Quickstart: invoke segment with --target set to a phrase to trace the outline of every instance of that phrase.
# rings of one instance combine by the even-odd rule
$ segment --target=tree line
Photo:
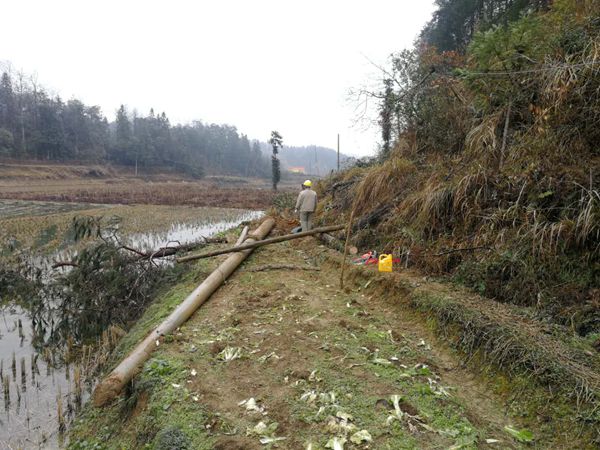
[[[71,99],[65,102],[58,96],[51,95],[37,82],[36,78],[5,70],[0,77],[0,157],[54,161],[66,161],[110,163],[131,166],[133,170],[165,168],[182,172],[198,177],[207,172],[247,176],[268,176],[270,171],[269,161],[262,153],[259,142],[253,142],[231,125],[206,124],[198,121],[183,125],[172,125],[164,112],[157,114],[151,109],[147,115],[140,115],[135,111],[128,111],[123,104],[119,108],[114,122],[109,122],[98,106],[89,106],[77,99]]]

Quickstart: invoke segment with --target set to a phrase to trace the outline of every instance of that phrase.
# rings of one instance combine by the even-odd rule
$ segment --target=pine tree
[[[135,163],[135,172],[137,176],[137,166],[138,162],[137,151],[135,155],[131,155],[131,153],[134,149],[134,143],[131,123],[128,117],[127,111],[124,105],[121,105],[117,112],[116,119],[115,159],[122,163]]]
[[[4,128],[12,132],[13,125],[15,114],[15,101],[11,78],[9,74],[5,72],[0,79],[0,128]]]
[[[273,149],[272,160],[272,176],[273,190],[277,191],[277,185],[281,179],[280,162],[278,157],[279,149],[283,147],[283,139],[279,132],[275,131],[272,131],[270,141],[269,139],[269,144],[271,144]]]

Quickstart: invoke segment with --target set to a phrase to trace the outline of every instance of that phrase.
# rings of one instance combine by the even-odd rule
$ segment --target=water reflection
[[[0,449],[21,448],[59,448],[57,406],[59,400],[64,405],[63,412],[64,420],[70,420],[77,409],[75,392],[80,393],[81,402],[87,400],[90,394],[91,384],[86,387],[74,376],[77,367],[62,364],[51,354],[37,353],[33,345],[34,333],[30,322],[27,318],[27,311],[16,305],[0,307],[0,377],[2,381],[2,389],[4,409],[0,421]]]
[[[232,228],[245,221],[249,221],[261,217],[264,213],[260,211],[241,211],[231,210],[235,211],[223,220],[217,221],[212,221],[209,219],[200,219],[195,222],[173,223],[168,230],[161,232],[152,232],[140,233],[132,235],[128,238],[128,243],[132,246],[143,251],[149,251],[170,245],[185,244],[200,241],[202,237],[209,237]]]

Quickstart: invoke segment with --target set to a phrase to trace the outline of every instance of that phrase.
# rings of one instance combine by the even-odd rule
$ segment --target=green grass
[[[214,262],[207,260],[199,260],[193,267],[188,270],[174,286],[165,288],[157,294],[156,300],[152,302],[143,315],[121,341],[111,357],[112,364],[116,364],[138,343],[147,336],[149,332],[161,323],[202,281],[205,277],[212,269]]]
[[[562,439],[570,440],[575,429],[582,442],[594,443],[595,438],[594,425],[599,423],[600,413],[594,405],[594,396],[599,393],[592,392],[591,403],[577,403],[574,393],[576,388],[573,380],[564,377],[571,375],[563,368],[556,365],[557,361],[544,361],[551,356],[545,354],[543,348],[536,349],[537,343],[529,341],[523,342],[509,330],[505,330],[499,325],[483,327],[476,312],[467,310],[454,303],[450,297],[421,293],[413,293],[413,300],[419,311],[427,315],[426,319],[431,329],[442,335],[460,351],[467,353],[472,368],[483,374],[483,378],[493,387],[494,391],[508,398],[508,412],[515,417],[520,417],[528,426],[539,429],[542,435],[537,437],[544,441],[548,439],[559,447]],[[505,339],[498,339],[497,342],[510,342],[521,352],[521,347],[528,350],[522,360],[499,361],[489,354],[494,350],[494,343],[480,342],[478,338],[468,334],[481,332],[486,329],[485,335],[491,339],[495,335],[506,335]],[[586,346],[581,342],[581,338],[560,336],[561,340],[572,351],[583,351]],[[545,365],[545,378],[531,375],[529,363],[533,365]],[[563,386],[556,380],[564,380]]]
[[[212,449],[213,441],[203,425],[210,417],[200,404],[195,401],[193,395],[185,386],[187,369],[179,360],[159,351],[148,361],[138,376],[128,397],[124,397],[108,408],[100,409],[87,407],[82,416],[75,424],[71,432],[71,442],[70,449],[97,449],[114,450],[134,448],[154,449],[159,441],[166,439],[161,437],[161,431],[176,428],[194,450]],[[137,402],[146,402],[143,414],[136,414]]]
[[[440,398],[432,392],[427,381],[427,375],[434,376],[430,371],[410,371],[424,356],[403,342],[392,343],[388,331],[371,326],[363,331],[351,333],[340,329],[331,330],[321,338],[332,348],[340,349],[346,356],[344,366],[353,363],[365,365],[352,370],[342,370],[338,361],[318,360],[312,369],[316,371],[317,380],[304,382],[298,386],[297,395],[290,399],[290,409],[295,417],[311,426],[304,439],[315,441],[315,436],[321,436],[317,442],[323,446],[332,435],[326,433],[327,418],[341,411],[352,415],[356,430],[368,429],[377,445],[373,448],[390,449],[423,449],[423,439],[430,440],[447,447],[460,444],[465,448],[477,448],[478,437],[485,434],[485,430],[477,430],[464,415],[464,407],[455,398]],[[404,400],[417,410],[419,415],[435,432],[418,429],[425,432],[418,441],[408,429],[405,422],[394,421],[391,426],[386,425],[386,420],[390,414],[390,408],[381,408],[376,405],[390,399],[390,395],[401,395]],[[319,394],[335,393],[336,400],[335,405],[318,399],[312,403],[302,400],[302,394],[313,389]],[[385,358],[396,356],[407,365],[409,369],[372,362],[374,356]],[[377,383],[380,389],[387,389],[386,395],[374,395],[368,383]],[[379,350],[375,356],[360,347],[375,347]],[[367,372],[359,377],[358,371]],[[318,415],[320,407],[326,408]]]

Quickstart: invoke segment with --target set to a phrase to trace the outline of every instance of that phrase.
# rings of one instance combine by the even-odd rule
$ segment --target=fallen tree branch
[[[490,250],[492,249],[486,246],[479,246],[477,247],[471,247],[467,248],[453,249],[443,252],[431,255],[434,256],[442,256],[453,253],[465,251],[469,251],[482,250],[482,249],[486,250]]]
[[[319,236],[319,240],[329,247],[339,251],[343,251],[343,247],[344,247],[343,241],[340,240],[329,234],[325,233],[324,233]]]
[[[344,252],[344,241],[326,233],[324,233],[319,235],[319,240],[329,247],[340,252]],[[349,253],[353,255],[357,254],[358,250],[356,246],[349,246]]]
[[[352,228],[352,232],[356,232],[362,229],[371,227],[377,224],[383,216],[391,211],[393,206],[397,203],[401,196],[397,196],[389,202],[381,205],[374,210],[366,216],[364,216],[356,221]]]
[[[249,230],[249,226],[245,226],[242,231],[238,239],[235,244],[237,246],[242,244],[246,239],[248,235]]]
[[[154,259],[172,256],[178,253],[184,252],[188,252],[197,248],[202,247],[208,244],[219,243],[225,243],[227,239],[223,238],[203,238],[203,240],[197,242],[171,247],[163,247],[153,252],[139,252],[129,248],[124,248],[128,250],[133,251],[139,255],[140,255],[140,259]]]
[[[136,254],[142,258],[142,259],[151,257],[149,256],[145,253],[134,248],[124,245],[122,245],[121,248],[128,251],[132,252]]]
[[[348,181],[334,183],[331,187],[331,190],[335,191],[336,190],[353,184],[357,182],[358,178],[354,178]]]
[[[172,256],[184,252],[188,252],[207,245],[207,244],[220,243],[225,243],[227,239],[220,237],[216,238],[205,238],[201,241],[170,247],[162,247],[154,251],[148,252],[144,252],[125,245],[120,246],[120,249],[126,250],[137,255],[137,258],[133,258],[131,262],[146,260],[152,260]],[[56,269],[64,267],[78,267],[78,263],[75,261],[58,261],[51,265],[52,269]],[[247,229],[245,235],[242,233],[244,240],[247,236]]]
[[[61,262],[57,262],[51,266],[53,270],[54,269],[55,269],[63,267],[76,267],[80,266],[76,263],[71,261],[63,261]]]
[[[248,244],[233,247],[221,250],[217,250],[201,254],[188,256],[176,259],[178,263],[186,262],[210,257],[252,249],[262,246],[286,241],[327,232],[340,230],[344,228],[344,225],[333,225],[314,229],[309,231],[293,234],[281,236],[269,239],[262,240]]]
[[[311,266],[304,266],[288,264],[282,264],[274,265],[270,264],[256,267],[248,270],[248,272],[259,272],[273,270],[293,270],[314,271],[320,271],[320,268]]]

